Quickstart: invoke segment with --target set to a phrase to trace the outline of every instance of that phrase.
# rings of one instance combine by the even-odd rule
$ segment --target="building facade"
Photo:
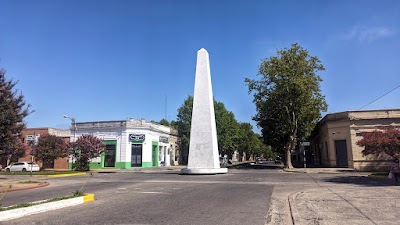
[[[357,141],[362,139],[362,133],[381,129],[386,126],[392,126],[400,130],[400,109],[392,109],[390,110],[377,110],[351,111],[328,114],[318,123],[311,136],[311,152],[315,164],[324,167],[336,167],[351,168],[368,171],[377,170],[387,170],[393,158],[385,154],[377,155],[371,155],[363,156],[362,153],[363,148],[357,145]]]
[[[107,150],[98,157],[91,160],[90,165],[90,169],[111,168],[118,168],[122,169],[131,168],[150,167],[178,165],[179,153],[179,139],[177,131],[169,127],[155,123],[147,122],[143,119],[139,120],[135,119],[128,119],[130,120],[110,121],[88,122],[77,123],[71,127],[71,141],[76,140],[80,136],[86,134],[91,134],[99,138],[103,139]]]
[[[23,141],[27,146],[27,149],[24,156],[17,161],[25,162],[29,162],[33,159],[31,154],[34,147],[34,144],[39,142],[41,136],[48,135],[54,135],[63,138],[67,142],[69,142],[70,136],[70,130],[64,130],[53,128],[27,128],[23,130],[22,129]],[[47,169],[53,169],[57,170],[68,169],[68,158],[66,157],[64,158],[59,158],[51,162],[49,162],[45,165],[40,161],[34,158],[33,160],[41,167],[45,167]]]

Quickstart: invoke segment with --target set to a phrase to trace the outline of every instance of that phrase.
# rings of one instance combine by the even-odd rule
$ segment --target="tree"
[[[53,135],[48,134],[41,137],[40,136],[39,142],[35,148],[35,151],[32,152],[32,155],[43,162],[43,168],[48,163],[52,162],[56,159],[60,157],[64,157],[68,156],[69,150],[69,144],[65,142],[65,140],[61,137],[60,137]]]
[[[170,126],[170,125],[169,121],[163,118],[163,119],[160,120],[159,124],[166,126]]]
[[[75,166],[76,170],[85,171],[86,171],[90,170],[89,163],[90,160],[96,157],[100,156],[100,154],[104,151],[106,146],[103,142],[103,140],[93,135],[82,135],[75,141],[77,142],[72,143],[72,149],[74,149],[72,153],[73,158],[75,162]]]
[[[370,132],[363,132],[363,138],[355,143],[365,149],[362,152],[363,156],[373,154],[378,155],[384,153],[393,157],[398,158],[400,155],[400,131],[392,126],[387,127],[383,127],[382,130],[377,130]]]
[[[308,52],[297,44],[292,44],[291,49],[277,50],[277,55],[264,60],[259,67],[259,74],[261,77],[259,80],[245,79],[249,89],[249,93],[253,93],[253,101],[256,105],[257,113],[253,118],[261,128],[264,142],[272,147],[279,153],[284,155],[285,163],[286,167],[292,168],[291,159],[291,150],[294,149],[297,140],[305,140],[310,134],[315,125],[321,117],[321,111],[327,111],[327,105],[325,101],[325,97],[321,94],[320,86],[321,78],[316,72],[325,70],[319,59],[314,56],[310,56]]]
[[[175,129],[178,129],[178,125],[176,121],[172,120],[171,119],[170,126],[171,127]]]
[[[8,156],[13,162],[17,160],[25,155],[26,145],[22,141],[22,136],[21,132],[25,127],[24,118],[33,112],[29,110],[30,106],[25,103],[23,94],[17,94],[18,90],[13,90],[17,83],[11,80],[7,80],[5,76],[5,70],[0,69],[0,112],[1,110],[0,119],[0,157]]]
[[[192,96],[188,96],[185,100],[182,106],[178,109],[177,122],[176,121],[179,136],[181,137],[181,156],[180,163],[185,164],[189,163],[188,162],[189,146],[191,126],[191,122],[193,105],[193,98]]]
[[[239,137],[239,124],[235,118],[234,114],[226,109],[224,103],[220,102],[214,100],[214,107],[216,124],[218,144],[219,153],[222,155],[227,155],[230,159],[234,151],[238,149]]]
[[[231,156],[233,152],[238,149],[238,142],[239,126],[237,121],[235,118],[233,113],[227,110],[222,102],[218,102],[214,100],[214,107],[216,122],[217,133],[219,152],[221,154],[226,154],[229,156]],[[176,125],[179,135],[181,138],[181,163],[186,165],[189,152],[190,135],[193,104],[193,96],[189,96],[185,100],[183,104],[178,110]]]

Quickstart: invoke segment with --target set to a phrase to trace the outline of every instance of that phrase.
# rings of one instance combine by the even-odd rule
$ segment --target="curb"
[[[283,169],[284,172],[297,173],[308,173],[305,171],[290,171],[292,170]]]
[[[7,210],[0,212],[0,221],[6,221],[19,218],[26,216],[40,213],[45,212],[52,210],[73,206],[85,203],[94,201],[94,194],[86,194],[86,195],[79,197],[52,202],[45,203],[32,206],[19,208],[15,209]]]
[[[12,189],[7,191],[0,191],[0,193],[9,192],[20,191],[25,190],[29,190],[39,188],[45,187],[49,185],[49,183],[48,182],[44,182],[43,184],[35,186],[32,186],[21,188]]]
[[[50,178],[57,177],[62,177],[77,176],[85,175],[88,173],[84,172],[78,172],[80,173],[75,173],[63,174],[49,175],[45,175]]]
[[[391,179],[387,177],[389,176],[385,175],[376,175],[370,174],[366,176],[368,177],[379,178],[383,179],[383,178],[387,179]]]
[[[297,191],[297,193],[293,193],[288,196],[289,207],[292,221],[293,225],[298,224],[303,224],[300,222],[301,220],[300,214],[295,205],[295,198],[297,197],[298,193]]]

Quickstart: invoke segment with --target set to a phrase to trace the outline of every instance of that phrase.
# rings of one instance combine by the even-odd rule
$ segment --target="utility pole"
[[[66,115],[63,116],[63,117],[71,120],[71,127],[73,130],[73,142],[77,141],[76,140],[76,122],[74,117],[72,117],[72,118]],[[71,158],[71,170],[73,170],[73,164],[72,155]],[[75,154],[75,149],[73,149],[73,150]]]
[[[30,177],[32,177],[32,169],[34,160],[34,156],[36,149],[35,150],[36,142],[36,134],[34,131],[33,136],[32,144],[31,159],[30,173]]]

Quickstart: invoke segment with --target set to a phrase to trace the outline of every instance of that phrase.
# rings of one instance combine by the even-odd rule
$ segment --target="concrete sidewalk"
[[[395,186],[377,187],[324,187],[308,190],[301,192],[295,193],[289,196],[289,202],[293,220],[293,224],[361,224],[366,225],[371,224],[399,224],[400,210],[400,188]]]
[[[317,173],[330,174],[349,173],[367,174],[369,174],[369,172],[361,172],[351,168],[293,168],[289,169],[287,168],[282,169],[286,172],[290,172],[307,173]]]
[[[329,177],[324,181],[315,181],[314,185],[299,187],[295,190],[289,187],[283,187],[273,196],[275,205],[271,207],[268,224],[324,224],[328,225],[345,224],[358,224],[362,225],[385,224],[399,224],[400,212],[400,187],[393,180],[385,178],[368,177],[368,173],[331,168],[310,168],[306,169],[296,169],[284,170],[288,172],[297,172],[313,174],[321,173],[330,174],[336,174],[343,173],[344,176],[335,176]]]

